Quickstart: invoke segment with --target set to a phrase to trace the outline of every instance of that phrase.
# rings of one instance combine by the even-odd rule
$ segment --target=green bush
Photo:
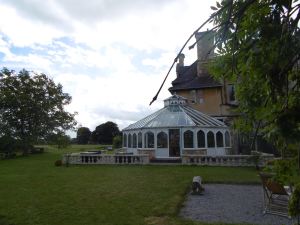
[[[63,165],[62,160],[56,160],[55,162],[55,166],[58,166],[56,167],[61,166]]]
[[[46,140],[49,145],[52,145],[57,146],[58,149],[66,148],[70,146],[71,144],[71,138],[67,135],[62,132],[57,132],[59,133],[53,133],[47,136]]]
[[[121,148],[122,146],[122,136],[115,136],[113,139],[113,148],[117,149],[115,148]]]
[[[0,152],[3,158],[12,158],[16,156],[16,152],[19,148],[20,147],[18,141],[15,139],[11,137],[6,135],[7,136],[4,136],[0,137]]]
[[[279,159],[275,160],[271,163],[267,165],[267,167],[263,170],[266,172],[270,172],[275,174],[274,179],[276,181],[284,185],[289,184],[287,185],[292,185],[295,183],[297,175],[297,170],[296,163],[295,159]]]
[[[262,160],[262,155],[261,153],[256,151],[252,151],[251,155],[248,159],[249,164],[250,163],[253,163],[255,166],[256,170],[259,170],[259,166]]]
[[[289,215],[293,217],[299,215],[300,213],[300,207],[299,203],[300,199],[300,183],[298,183],[294,188],[293,193],[289,202],[289,208],[288,206],[289,214]]]

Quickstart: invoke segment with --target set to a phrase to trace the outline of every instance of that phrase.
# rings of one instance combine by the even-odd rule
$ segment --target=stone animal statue
[[[199,176],[195,176],[194,178],[193,176],[192,189],[192,193],[195,194],[201,194],[204,190],[203,186],[202,185],[202,178]]]

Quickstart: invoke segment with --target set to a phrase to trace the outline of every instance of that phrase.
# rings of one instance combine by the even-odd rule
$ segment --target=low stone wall
[[[256,166],[255,160],[254,159],[252,155],[231,155],[217,156],[197,155],[182,155],[182,164],[191,165],[199,165],[220,166]],[[262,155],[258,163],[259,166],[263,166],[265,165],[267,161],[274,159],[274,156],[269,154],[265,154],[267,155]]]
[[[87,164],[150,164],[151,157],[155,157],[153,156],[154,150],[150,149],[140,149],[139,153],[140,152],[145,154],[138,154],[136,155],[127,153],[111,155],[109,154],[83,154],[77,153],[67,154],[63,155],[63,164],[67,165],[72,164],[76,165]],[[257,166],[253,155],[235,155],[213,156],[204,155],[186,154],[181,155],[183,165],[193,165],[224,166]],[[274,159],[274,156],[270,154],[265,154],[261,156],[258,165],[263,167],[267,161]]]
[[[151,149],[141,148],[139,149],[137,149],[138,154],[143,155],[148,155],[149,157],[149,159],[151,159],[155,158],[155,149]]]
[[[73,153],[71,154],[67,154],[63,155],[63,164],[67,165],[70,164],[80,165],[81,164],[148,164],[149,162],[149,156],[147,155],[139,155],[125,154],[119,155],[99,154],[87,154]]]
[[[192,149],[194,148],[190,149],[187,148],[183,149],[183,155],[207,155],[207,149],[202,148],[200,149]]]
[[[235,155],[234,152],[233,148],[231,147],[225,147],[224,146],[226,155]]]

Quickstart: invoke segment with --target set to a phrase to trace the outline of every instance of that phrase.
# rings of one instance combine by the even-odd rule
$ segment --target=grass
[[[144,224],[151,225],[171,225],[183,224],[188,225],[203,224],[180,219],[177,215],[179,209],[191,184],[192,176],[201,175],[204,182],[209,183],[215,182],[222,183],[259,183],[255,170],[251,168],[200,167],[192,166],[134,166],[100,165],[61,167],[54,167],[54,161],[61,158],[62,153],[76,151],[92,147],[80,146],[74,146],[63,150],[49,149],[43,154],[0,161],[0,225],[92,225],[97,224],[106,225],[121,224],[140,225]]]

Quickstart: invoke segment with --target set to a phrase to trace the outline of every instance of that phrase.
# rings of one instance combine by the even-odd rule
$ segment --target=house
[[[213,36],[208,33],[209,31],[205,32],[198,32],[195,36],[197,43],[197,60],[192,65],[186,66],[184,64],[184,54],[179,54],[179,61],[176,66],[176,71],[177,77],[172,83],[172,87],[168,88],[171,94],[176,94],[187,98],[189,106],[199,111],[225,122],[230,123],[233,117],[239,116],[231,110],[237,106],[237,102],[235,98],[234,85],[225,81],[220,82],[214,79],[209,73],[207,69],[208,61],[212,59],[213,55],[210,51],[212,50],[214,42],[213,41]]]
[[[190,107],[186,98],[177,95],[173,95],[165,100],[164,101],[164,107],[156,112],[130,125],[122,130],[123,136],[123,147],[127,153],[131,153],[135,155],[146,154],[151,156],[149,157],[158,159],[163,158],[181,158],[182,155],[196,155],[219,156],[227,155],[231,149],[231,140],[229,129],[224,123],[216,119]]]
[[[189,106],[199,111],[215,118],[223,122],[230,127],[232,127],[234,119],[240,115],[233,110],[239,105],[235,97],[235,90],[233,84],[225,80],[215,80],[208,71],[207,67],[210,60],[213,60],[214,56],[212,52],[214,41],[214,37],[211,31],[197,32],[195,36],[197,44],[197,60],[192,64],[188,66],[184,65],[184,54],[179,54],[179,61],[176,66],[176,78],[172,83],[172,87],[168,88],[171,94],[176,94],[186,98]],[[231,138],[232,154],[249,154],[251,149],[251,144],[254,136],[250,134],[242,134],[231,129]],[[275,153],[276,151],[273,145],[269,143],[260,136],[258,136],[254,145],[255,150],[270,153]]]

